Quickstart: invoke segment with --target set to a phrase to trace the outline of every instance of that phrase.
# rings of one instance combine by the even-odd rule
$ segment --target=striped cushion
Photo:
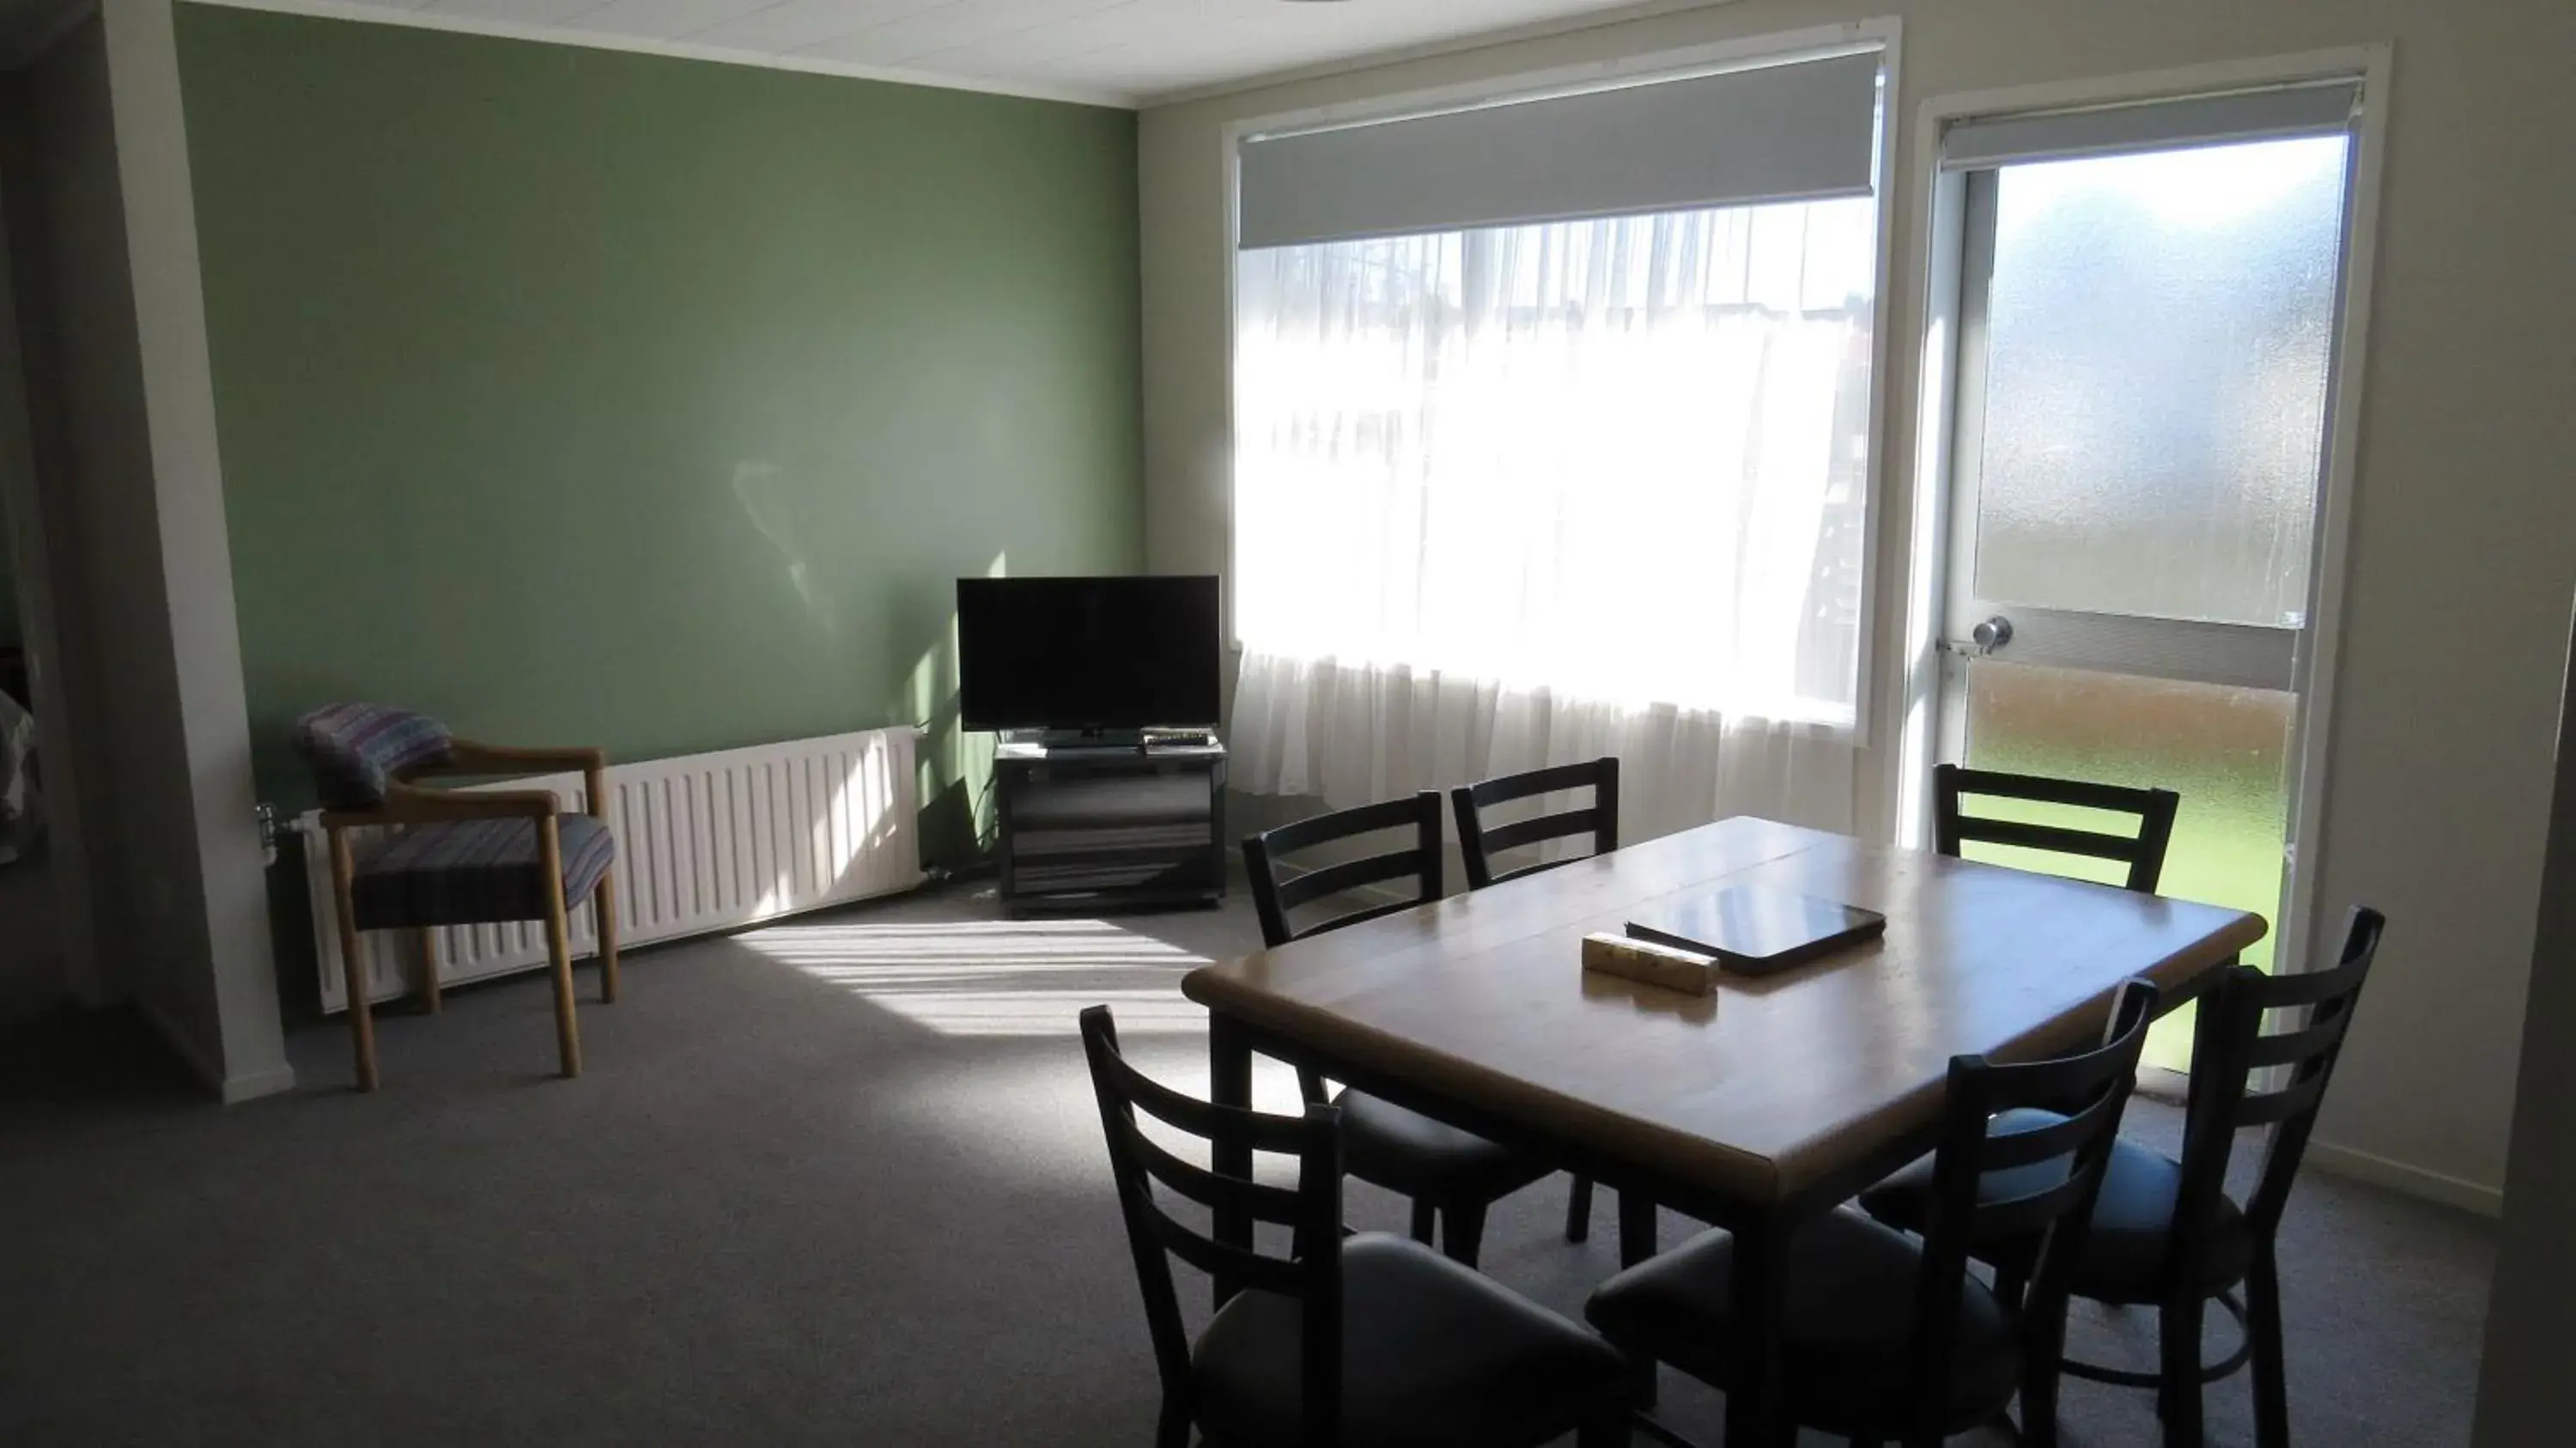
[[[352,896],[356,928],[363,930],[544,919],[549,906],[540,869],[537,825],[532,819],[501,819],[414,826],[374,847],[355,860]],[[607,871],[615,856],[615,839],[604,823],[585,813],[557,817],[566,905],[577,905]]]
[[[348,703],[325,706],[301,717],[293,729],[293,744],[313,773],[322,803],[336,809],[370,809],[384,802],[389,784],[407,771],[444,760],[450,752],[451,736],[445,726],[428,716],[378,705]]]

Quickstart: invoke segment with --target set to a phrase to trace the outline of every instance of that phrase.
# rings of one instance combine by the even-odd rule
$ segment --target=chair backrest
[[[1123,1060],[1109,1007],[1097,1004],[1081,1012],[1080,1028],[1166,1400],[1192,1400],[1191,1353],[1169,1261],[1174,1256],[1214,1278],[1221,1301],[1242,1290],[1280,1293],[1300,1301],[1303,1422],[1309,1448],[1336,1442],[1340,1420],[1342,1340],[1340,1243],[1342,1210],[1338,1108],[1310,1103],[1301,1119],[1206,1103],[1166,1088]],[[1148,1137],[1136,1118],[1139,1111],[1177,1132],[1218,1145],[1297,1158],[1299,1183],[1294,1189],[1227,1175],[1184,1159]],[[1252,1247],[1224,1243],[1173,1216],[1158,1197],[1158,1188],[1212,1213],[1226,1210],[1291,1231],[1290,1256],[1273,1258]]]
[[[1947,1427],[1952,1344],[1969,1261],[1979,1253],[2028,1251],[2020,1266],[2030,1281],[2022,1306],[2027,1351],[2057,1353],[2074,1259],[2101,1186],[2154,1011],[2158,991],[2145,980],[2130,980],[2116,993],[2101,1043],[2077,1054],[2028,1064],[1998,1065],[1971,1055],[1950,1062],[1917,1294],[1909,1382],[1915,1422],[1907,1440],[1938,1441]],[[1991,1130],[1993,1116],[2024,1107],[2065,1113],[2036,1128],[2007,1132]],[[2007,1172],[2031,1188],[2016,1195],[1985,1195],[1986,1177]]]
[[[1325,814],[1245,838],[1241,845],[1266,947],[1277,947],[1297,938],[1356,923],[1438,899],[1442,896],[1441,795],[1425,790],[1405,800],[1389,801]],[[1320,867],[1282,878],[1283,855],[1379,831],[1410,829],[1413,842],[1404,848]],[[1400,878],[1416,881],[1414,897],[1342,913],[1292,929],[1288,913],[1317,899]]]
[[[1536,862],[1498,874],[1493,872],[1491,857],[1503,851],[1578,835],[1591,835],[1594,854],[1611,852],[1618,846],[1619,762],[1615,756],[1507,776],[1455,788],[1451,793],[1466,876],[1471,890],[1564,864],[1581,857]],[[1486,827],[1482,812],[1515,800],[1589,787],[1593,792],[1591,805]]]
[[[441,722],[419,713],[364,703],[341,703],[318,708],[298,718],[292,733],[293,746],[312,772],[321,802],[330,809],[370,809],[384,804],[390,784],[414,770],[443,762],[450,754],[453,736]]]
[[[2144,893],[2156,892],[2181,796],[2170,790],[2133,788],[2038,776],[1982,771],[1944,763],[1935,769],[1935,844],[1939,853],[1957,858],[1964,842],[1993,843],[2110,860],[2127,865],[2126,888]],[[1963,795],[2077,807],[2136,816],[2136,832],[2128,835],[1964,814]]]
[[[2178,1272],[2196,1269],[2214,1226],[2237,1133],[2250,1127],[2274,1127],[2245,1215],[2261,1240],[2268,1242],[2279,1221],[2386,923],[2383,914],[2367,906],[2351,909],[2337,963],[2325,970],[2274,976],[2246,966],[2235,967],[2200,1010],[2193,1050],[2172,1258]],[[2285,1078],[2256,1077],[2278,1067]]]

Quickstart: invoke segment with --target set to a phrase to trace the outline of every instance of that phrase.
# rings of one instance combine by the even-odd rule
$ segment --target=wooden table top
[[[2008,1062],[2069,1048],[2098,1028],[2116,985],[2134,975],[2173,989],[2260,939],[2267,926],[2253,914],[1892,848],[1756,818],[1734,818],[1189,973],[1187,997],[1355,1067],[1365,1067],[1695,1189],[1756,1205],[1784,1201],[1936,1123],[1950,1058],[1975,1052]],[[1657,898],[1747,883],[1856,904],[1887,916],[1885,936],[1766,978],[1727,978],[1705,999],[1581,970],[1578,941],[1587,931],[1621,932],[1633,907]]]

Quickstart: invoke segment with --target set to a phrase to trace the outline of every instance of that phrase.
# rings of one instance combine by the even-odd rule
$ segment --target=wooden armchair
[[[357,934],[362,930],[399,929],[413,932],[421,955],[421,1001],[434,1014],[440,1005],[432,932],[440,926],[542,920],[546,927],[562,1075],[579,1075],[580,1055],[571,971],[567,902],[591,895],[597,917],[603,1002],[614,1002],[618,988],[613,836],[604,820],[606,756],[597,749],[508,747],[458,739],[428,716],[371,705],[343,704],[319,709],[297,721],[294,744],[314,773],[322,803],[360,1090],[375,1090],[379,1082],[371,1010],[358,962]],[[568,812],[545,790],[457,791],[418,785],[423,778],[507,775],[578,768],[584,775],[588,813]],[[350,829],[395,826],[392,836],[356,848]]]

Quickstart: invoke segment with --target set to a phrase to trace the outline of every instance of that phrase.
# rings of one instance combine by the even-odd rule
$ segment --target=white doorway
[[[77,809],[78,783],[68,743],[74,736],[60,669],[69,603],[58,584],[59,536],[49,524],[51,498],[40,471],[28,352],[20,307],[40,278],[20,273],[21,257],[0,256],[0,551],[0,589],[7,592],[6,620],[0,629],[0,776],[0,939],[12,944],[0,957],[0,1023],[36,1015],[67,1001],[95,1008],[110,998],[98,970],[86,835]],[[13,165],[0,181],[0,233],[25,220],[15,208],[33,208],[31,178]],[[23,84],[15,73],[0,76],[0,89]]]

